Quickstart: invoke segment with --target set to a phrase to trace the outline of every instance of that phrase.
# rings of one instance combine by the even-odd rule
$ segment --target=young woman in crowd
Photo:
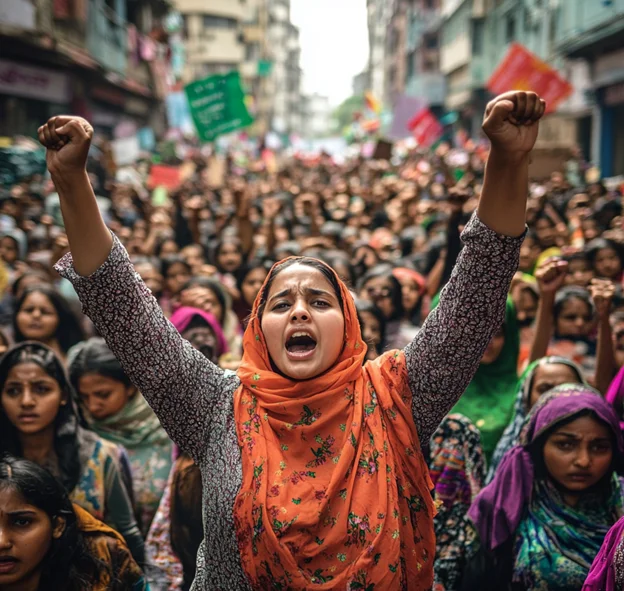
[[[365,300],[356,300],[356,308],[363,339],[367,346],[367,351],[366,360],[373,360],[380,356],[385,350],[386,326],[386,321],[384,316],[380,309],[372,302]]]
[[[436,537],[436,557],[434,565],[434,591],[456,591],[460,589],[467,556],[472,538],[472,528],[467,517],[467,513],[474,499],[484,485],[486,468],[479,430],[463,415],[451,414],[444,419],[431,439],[429,468],[438,512],[434,519],[434,526]]]
[[[621,246],[609,240],[602,238],[597,238],[588,244],[586,248],[587,256],[593,271],[596,278],[607,279],[618,283],[622,283],[623,258]]]
[[[420,327],[423,321],[423,297],[426,292],[426,278],[415,270],[399,267],[392,271],[393,276],[398,280],[402,288],[402,294],[404,314],[404,318],[413,326]]]
[[[71,502],[62,484],[47,471],[31,461],[5,455],[0,457],[0,588],[9,591],[142,591],[149,589],[143,574],[133,558],[122,536]]]
[[[51,349],[37,343],[23,343],[9,350],[0,362],[0,453],[9,453],[35,462],[49,470],[63,483],[72,500],[98,519],[110,525],[123,535],[138,562],[143,564],[143,540],[138,529],[130,496],[122,474],[121,455],[117,446],[102,439],[86,428],[80,414],[75,407],[73,391],[60,360]]]
[[[560,385],[568,383],[577,384],[585,384],[581,368],[568,358],[552,356],[540,359],[529,365],[518,382],[516,398],[512,417],[496,447],[489,465],[489,470],[487,479],[488,483],[494,478],[497,468],[506,452],[517,444],[520,433],[527,416],[540,397],[550,390]]]
[[[25,289],[21,297],[17,302],[13,319],[13,336],[16,343],[27,341],[37,341],[49,347],[64,360],[70,348],[84,339],[85,334],[78,320],[71,310],[65,299],[53,288],[47,285],[36,285]]]
[[[93,338],[74,347],[70,352],[68,366],[69,377],[90,428],[100,437],[123,447],[128,454],[132,475],[133,496],[140,529],[145,537],[158,507],[171,466],[172,444],[157,418],[143,397],[132,384],[116,358],[101,338]]]
[[[608,531],[621,516],[623,496],[621,483],[616,473],[624,450],[624,443],[616,414],[599,393],[588,386],[566,384],[555,388],[538,400],[530,414],[517,446],[508,451],[498,468],[495,478],[476,498],[469,512],[478,534],[475,550],[464,575],[462,589],[493,591],[515,590],[536,591],[544,589],[562,591],[576,591],[580,589]]]
[[[234,308],[241,326],[246,326],[250,314],[255,300],[270,270],[270,266],[263,260],[255,260],[245,264],[239,269],[236,279],[236,286],[240,296],[239,300],[235,303]]]
[[[126,252],[104,225],[84,169],[93,130],[83,118],[56,117],[40,128],[39,137],[47,148],[47,162],[62,203],[65,222],[73,254],[57,265],[60,273],[73,281],[86,311],[173,438],[202,470],[204,538],[198,554],[195,588],[260,589],[280,585],[299,590],[324,581],[334,587],[428,589],[432,586],[435,544],[428,468],[419,441],[427,441],[470,381],[487,346],[503,320],[505,303],[524,231],[529,157],[546,104],[533,93],[509,92],[487,106],[483,128],[493,142],[477,213],[464,231],[465,246],[437,309],[405,351],[392,351],[363,366],[366,347],[361,338],[353,298],[329,267],[308,258],[295,259],[274,267],[258,297],[245,336],[244,358],[236,376],[223,372],[185,342],[165,318],[156,301],[135,274]]]

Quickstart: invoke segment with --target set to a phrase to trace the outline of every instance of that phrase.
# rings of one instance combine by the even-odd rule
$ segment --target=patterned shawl
[[[573,369],[577,374],[579,383],[586,383],[582,376],[582,371],[580,367],[572,361],[567,358],[552,356],[539,359],[528,366],[518,382],[517,392],[513,418],[505,430],[494,452],[490,465],[487,477],[487,483],[491,482],[494,476],[500,462],[507,451],[517,444],[519,436],[529,410],[531,392],[536,371],[541,366],[547,364],[558,364],[565,365]]]
[[[234,395],[234,413],[243,464],[243,482],[233,510],[242,564],[252,587],[260,589],[383,589],[425,591],[432,586],[435,545],[431,483],[411,412],[411,396],[404,353],[393,351],[361,367],[367,348],[362,340],[353,298],[337,277],[344,305],[345,333],[334,336],[344,340],[343,350],[333,367],[324,374],[308,381],[294,381],[273,371],[258,316],[259,294],[244,339],[244,356],[238,374],[242,384]]]

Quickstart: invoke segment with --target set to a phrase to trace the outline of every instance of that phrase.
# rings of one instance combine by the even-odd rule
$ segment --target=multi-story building
[[[407,4],[406,76],[405,91],[407,95],[421,98],[435,111],[440,111],[444,106],[446,88],[444,76],[440,70],[440,34],[442,21],[441,0],[409,0]]]
[[[389,8],[387,0],[367,0],[367,13],[369,40],[368,81],[369,89],[375,98],[383,102],[387,105],[386,88],[386,36],[389,19]]]
[[[407,47],[407,0],[389,0],[389,19],[386,36],[385,59],[385,68],[386,72],[384,98],[386,104],[392,105],[398,96],[404,94],[407,75],[406,51]]]
[[[12,136],[18,134],[36,135],[37,127],[49,117],[60,112],[73,112],[87,117],[101,134],[118,140],[137,133],[139,128],[148,126],[158,133],[164,130],[164,111],[162,104],[169,80],[168,37],[163,25],[169,7],[163,0],[141,0],[136,2],[95,0],[58,1],[2,0],[0,7],[0,114],[0,136]]]
[[[314,94],[303,97],[304,111],[303,109],[304,121],[302,129],[303,135],[308,139],[322,138],[328,136],[331,125],[331,117],[332,109],[328,98],[318,94]]]
[[[369,73],[368,69],[367,69],[353,77],[352,82],[352,92],[353,96],[361,96],[365,94],[369,89]]]

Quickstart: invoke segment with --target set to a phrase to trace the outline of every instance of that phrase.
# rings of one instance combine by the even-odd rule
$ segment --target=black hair
[[[227,244],[234,244],[237,248],[241,256],[241,265],[245,263],[246,257],[246,253],[244,252],[242,243],[239,237],[234,235],[230,235],[228,236],[224,236],[216,242],[214,249],[214,263],[217,268],[221,273],[225,272],[223,268],[219,265],[219,256],[223,247]]]
[[[67,353],[70,348],[85,339],[85,333],[78,319],[71,309],[66,299],[53,287],[49,285],[41,284],[27,287],[22,295],[17,302],[13,316],[13,329],[14,339],[17,344],[26,341],[27,339],[18,327],[17,317],[25,301],[31,294],[38,293],[42,294],[47,297],[54,308],[58,317],[58,325],[54,336],[63,352]]]
[[[62,534],[57,539],[51,538],[49,552],[42,558],[39,591],[56,591],[61,589],[69,591],[78,591],[95,588],[105,575],[111,576],[110,568],[91,551],[80,530],[76,513],[65,489],[48,471],[33,462],[6,454],[0,458],[0,490],[12,490],[22,496],[27,503],[45,512],[54,526],[56,520],[60,518],[65,522]]]
[[[161,274],[166,281],[168,271],[172,266],[176,264],[180,264],[184,266],[188,271],[189,275],[193,274],[190,266],[182,256],[178,254],[166,256],[161,259]]]
[[[344,313],[344,304],[339,283],[334,272],[330,268],[330,267],[321,261],[310,257],[295,257],[282,262],[275,266],[269,276],[263,290],[261,291],[260,304],[258,308],[258,317],[261,318],[265,308],[267,300],[272,284],[279,273],[296,264],[307,266],[319,271],[332,287],[337,298],[341,309]]]
[[[355,269],[353,267],[347,255],[339,251],[332,250],[334,251],[324,252],[320,258],[324,262],[331,267],[335,271],[336,266],[342,265],[346,267],[348,275],[346,282],[348,287],[355,285],[356,279]]]
[[[567,286],[562,289],[556,294],[553,309],[553,315],[556,324],[566,302],[571,299],[575,298],[580,300],[587,304],[590,313],[593,317],[595,310],[589,291],[579,286]]]
[[[259,269],[263,269],[268,274],[272,266],[272,262],[262,259],[254,259],[244,263],[238,270],[236,274],[236,283],[239,293],[242,289],[243,284],[248,275],[254,270]]]
[[[72,491],[78,482],[81,471],[77,430],[79,426],[86,426],[82,416],[73,404],[74,398],[73,390],[60,360],[52,350],[40,343],[28,342],[13,347],[0,359],[0,392],[4,390],[4,385],[11,369],[19,364],[32,363],[37,365],[58,383],[66,404],[60,406],[54,422],[54,449],[58,459],[62,482],[67,491]],[[22,456],[22,449],[17,429],[9,420],[0,405],[0,453],[10,453],[17,456]]]
[[[624,258],[621,247],[614,241],[599,237],[593,240],[586,246],[585,251],[588,260],[594,269],[596,259],[600,251],[606,249],[610,249],[614,251],[618,257],[622,265],[624,266]]]
[[[577,251],[579,252],[574,252],[567,254],[562,257],[566,262],[581,261],[586,263],[591,266],[589,258],[585,251]]]
[[[367,300],[357,299],[355,302],[359,324],[361,328],[364,324],[361,314],[364,313],[371,313],[380,324],[381,340],[378,347],[378,351],[380,354],[385,350],[386,342],[386,320],[381,311],[374,303]]]
[[[159,258],[163,257],[162,256],[162,251],[165,244],[170,241],[173,242],[177,245],[177,242],[173,236],[165,236],[158,241],[155,246],[154,251],[154,255]],[[165,255],[168,256],[173,256],[171,255]]]
[[[393,308],[393,312],[390,318],[386,318],[386,322],[402,319],[405,312],[403,305],[402,292],[402,288],[400,282],[396,279],[392,273],[392,267],[386,264],[380,264],[373,267],[365,273],[358,283],[358,292],[361,291],[370,280],[382,277],[390,282],[391,288],[391,292],[390,296]]]
[[[222,309],[222,317],[217,319],[220,325],[223,326],[225,321],[225,315],[230,303],[227,298],[226,293],[222,285],[216,280],[210,277],[196,276],[190,279],[182,288],[183,291],[194,287],[202,287],[208,289],[213,292],[219,303]]]
[[[535,473],[537,477],[543,479],[548,477],[548,471],[544,459],[544,448],[546,443],[550,437],[555,431],[583,417],[589,417],[603,425],[609,427],[609,434],[613,452],[612,464],[603,477],[591,490],[602,490],[607,488],[610,483],[613,472],[621,473],[623,462],[619,455],[617,448],[615,435],[610,426],[606,423],[592,410],[588,408],[584,408],[575,413],[553,423],[533,441],[529,444],[528,449],[532,459],[535,469]]]
[[[68,361],[68,370],[70,382],[75,391],[79,392],[79,382],[81,377],[91,374],[97,374],[121,383],[127,388],[132,386],[132,382],[123,369],[119,361],[108,347],[104,339],[99,337],[94,337],[76,347],[70,354]]]

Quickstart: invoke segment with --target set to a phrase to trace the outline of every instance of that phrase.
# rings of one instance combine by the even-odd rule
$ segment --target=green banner
[[[273,62],[268,60],[259,60],[257,66],[257,73],[259,77],[267,77],[271,74],[273,67]]]
[[[254,122],[246,107],[244,94],[241,86],[240,75],[235,71],[224,75],[216,75],[188,84],[185,88],[191,114],[200,140],[204,142],[212,142],[219,136],[247,126]]]

